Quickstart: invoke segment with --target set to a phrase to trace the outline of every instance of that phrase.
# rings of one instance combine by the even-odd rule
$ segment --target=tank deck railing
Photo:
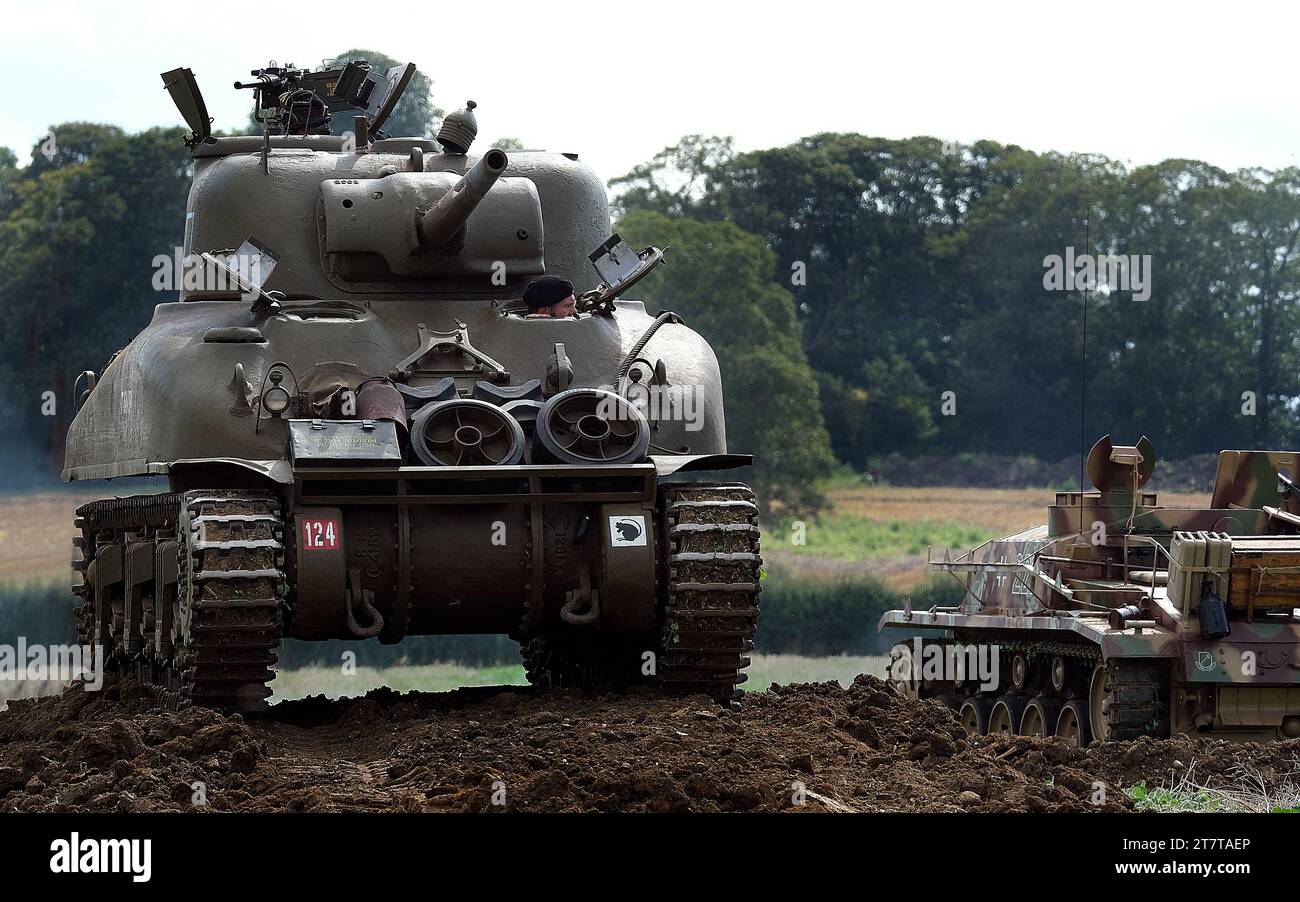
[[[969,577],[963,582],[956,574],[995,573],[1001,575],[1009,575],[1023,586],[1029,595],[1033,597],[1044,607],[1049,607],[1046,600],[1038,596],[1031,581],[1037,579],[1067,599],[1073,600],[1074,592],[1058,580],[1041,571],[1030,562],[1037,556],[1038,549],[1017,557],[1015,561],[997,560],[974,560],[974,556],[979,550],[992,545],[997,539],[987,541],[954,559],[950,558],[946,549],[943,560],[934,559],[932,546],[927,546],[927,563],[932,569],[953,574],[954,579],[963,584],[967,595],[980,604],[981,600],[973,594]]]
[[[940,561],[933,560],[933,546],[927,546],[927,561],[930,566],[945,565],[959,565],[976,564],[975,555],[981,550],[992,545],[998,539],[990,539],[963,553],[953,560],[946,549],[944,559]]]
[[[1156,566],[1129,563],[1128,544],[1130,539],[1156,548],[1156,564],[1162,554],[1168,559],[1168,552],[1153,536],[1125,535],[1124,561],[1119,565],[1123,571],[1123,582],[1112,586],[1094,585],[1083,587],[1067,585],[1065,580],[1051,576],[1030,561],[1056,561],[1076,567],[1114,567],[1116,562],[1080,560],[1041,554],[1039,548],[1013,561],[976,560],[976,555],[999,540],[989,540],[952,560],[946,551],[943,560],[935,560],[932,546],[927,549],[927,563],[934,570],[951,573],[962,582],[955,574],[993,573],[1012,574],[1044,608],[1051,608],[1050,599],[1039,596],[1030,580],[1036,580],[1068,601],[1096,612],[1109,612],[1110,606],[1084,600],[1079,593],[1084,591],[1088,596],[1132,594],[1131,586],[1148,587],[1144,584],[1130,580],[1129,575],[1134,570],[1151,571],[1150,590],[1154,598]],[[1081,537],[1084,533],[1056,537],[1059,542]],[[968,595],[975,597],[968,578],[964,583]]]

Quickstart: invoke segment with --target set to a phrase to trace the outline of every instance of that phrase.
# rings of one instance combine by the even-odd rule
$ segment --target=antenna
[[[1080,498],[1080,523],[1079,530],[1081,534],[1085,531],[1083,522],[1084,510],[1083,498],[1088,450],[1086,431],[1087,366],[1086,358],[1087,318],[1090,280],[1083,287],[1082,316],[1081,365],[1080,445],[1080,476],[1079,480]],[[1091,254],[1090,231],[1090,203],[1085,203],[1085,253]]]

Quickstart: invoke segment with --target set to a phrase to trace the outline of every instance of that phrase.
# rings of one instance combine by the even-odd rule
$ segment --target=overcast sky
[[[73,119],[112,123],[130,130],[181,123],[161,85],[159,72],[184,65],[194,70],[218,129],[246,122],[250,92],[234,92],[230,84],[271,59],[306,66],[356,45],[412,61],[433,79],[436,103],[449,111],[475,99],[482,139],[516,136],[532,147],[577,152],[608,180],[689,133],[732,135],[741,149],[781,145],[822,130],[898,137],[924,134],[960,141],[989,138],[1038,150],[1089,151],[1140,164],[1172,157],[1198,158],[1225,167],[1296,165],[1300,131],[1295,48],[1300,12],[1289,4],[1092,2],[1060,5],[981,2],[795,3],[628,0],[465,3],[389,3],[107,2],[0,0],[0,45],[7,75],[0,139],[23,159],[49,125]]]

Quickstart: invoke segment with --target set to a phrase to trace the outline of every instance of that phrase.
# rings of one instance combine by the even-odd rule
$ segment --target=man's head
[[[556,276],[545,275],[533,280],[523,292],[523,299],[529,308],[530,314],[562,318],[576,315],[576,302],[573,291],[573,285],[569,280]]]

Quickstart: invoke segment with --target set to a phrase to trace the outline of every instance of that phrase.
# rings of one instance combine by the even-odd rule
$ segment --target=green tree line
[[[803,349],[819,383],[821,412],[837,459],[858,468],[885,453],[988,452],[1060,459],[1106,431],[1125,441],[1146,433],[1164,458],[1234,447],[1291,447],[1300,439],[1294,411],[1300,398],[1296,295],[1300,285],[1300,169],[1226,171],[1199,161],[1178,159],[1135,168],[1094,154],[1039,153],[990,141],[954,146],[929,137],[896,140],[852,134],[820,134],[781,148],[736,153],[729,139],[690,136],[612,183],[628,218],[646,211],[701,222],[729,223],[763,240],[774,256],[773,279],[793,299]],[[1142,291],[1105,284],[1059,291],[1045,286],[1046,260],[1071,248],[1076,256],[1131,255],[1150,265]]]

